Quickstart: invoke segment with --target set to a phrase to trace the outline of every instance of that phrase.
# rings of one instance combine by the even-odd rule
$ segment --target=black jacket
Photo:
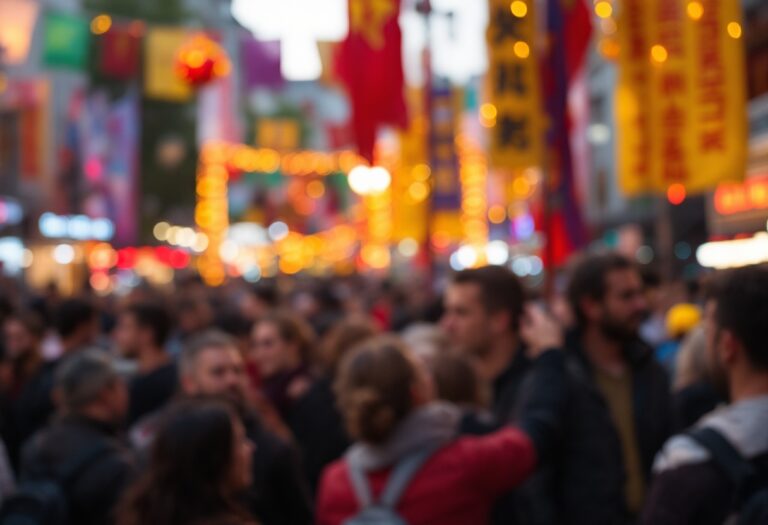
[[[113,428],[103,423],[83,417],[71,416],[54,423],[34,436],[22,452],[21,481],[52,479],[75,457],[88,457],[89,451],[97,448],[105,450],[87,462],[64,490],[69,503],[71,522],[80,525],[107,525],[114,522],[112,512],[124,489],[135,473],[133,458],[128,450],[117,437]]]

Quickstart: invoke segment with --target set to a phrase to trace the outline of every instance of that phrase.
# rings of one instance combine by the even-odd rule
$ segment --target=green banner
[[[87,66],[90,36],[89,24],[85,19],[78,16],[59,12],[47,12],[43,22],[44,32],[43,63],[51,67],[82,70]]]

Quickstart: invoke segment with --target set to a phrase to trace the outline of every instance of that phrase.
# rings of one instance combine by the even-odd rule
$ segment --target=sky
[[[282,72],[288,80],[309,80],[318,78],[321,71],[320,59],[315,44],[318,40],[341,41],[348,31],[347,0],[237,0],[233,0],[232,10],[236,19],[262,40],[282,40]],[[486,0],[432,0],[434,13],[432,24],[433,60],[436,73],[447,77],[459,84],[463,84],[473,76],[484,72],[487,66],[485,33],[488,17]],[[406,76],[410,84],[419,84],[421,80],[420,52],[425,42],[425,26],[423,18],[407,7],[413,4],[413,0],[405,0],[400,22],[403,33],[403,51]],[[446,16],[451,11],[453,16]]]

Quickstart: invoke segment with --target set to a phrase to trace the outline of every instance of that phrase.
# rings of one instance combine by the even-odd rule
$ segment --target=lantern
[[[176,73],[183,81],[194,87],[199,87],[209,83],[214,80],[228,75],[231,69],[231,65],[224,49],[216,42],[206,35],[201,33],[191,38],[179,51],[177,56]]]

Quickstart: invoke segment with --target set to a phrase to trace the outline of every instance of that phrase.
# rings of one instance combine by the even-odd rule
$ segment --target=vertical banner
[[[690,194],[711,190],[721,181],[743,179],[746,167],[747,132],[743,43],[741,39],[741,2],[737,0],[702,0],[690,3],[664,0],[623,0],[620,5],[619,24],[619,81],[616,100],[617,107],[619,172],[622,189],[630,196],[645,192],[664,192],[673,184],[682,184]]]
[[[87,20],[77,15],[55,12],[50,12],[45,15],[44,22],[43,62],[48,66],[80,70],[84,69],[87,63],[90,39],[90,32]]]
[[[272,89],[279,89],[285,84],[281,71],[281,41],[259,41],[249,36],[244,38],[241,44],[242,74],[246,90],[262,87]]]
[[[156,27],[148,31],[145,44],[145,93],[148,98],[158,99],[176,102],[182,102],[188,100],[192,94],[190,86],[181,80],[176,73],[176,66],[177,56],[179,51],[188,38],[188,34],[185,29]]]
[[[100,37],[100,69],[104,75],[114,79],[125,80],[133,78],[137,75],[140,62],[141,44],[141,39],[129,25],[114,26]]]
[[[535,9],[536,2],[532,0],[517,0],[510,5],[510,0],[489,0],[490,12],[490,21],[487,33],[489,52],[489,64],[488,87],[491,103],[480,109],[486,125],[491,128],[491,161],[496,168],[514,170],[540,166],[543,148],[543,128],[539,80],[539,66],[535,43],[537,32]]]
[[[336,65],[338,74],[346,87],[351,101],[353,129],[359,153],[372,163],[377,130],[382,125],[395,125],[404,129],[407,125],[407,114],[404,93],[404,76],[402,62],[402,38],[399,22],[400,0],[349,0],[349,34],[338,50]]]

